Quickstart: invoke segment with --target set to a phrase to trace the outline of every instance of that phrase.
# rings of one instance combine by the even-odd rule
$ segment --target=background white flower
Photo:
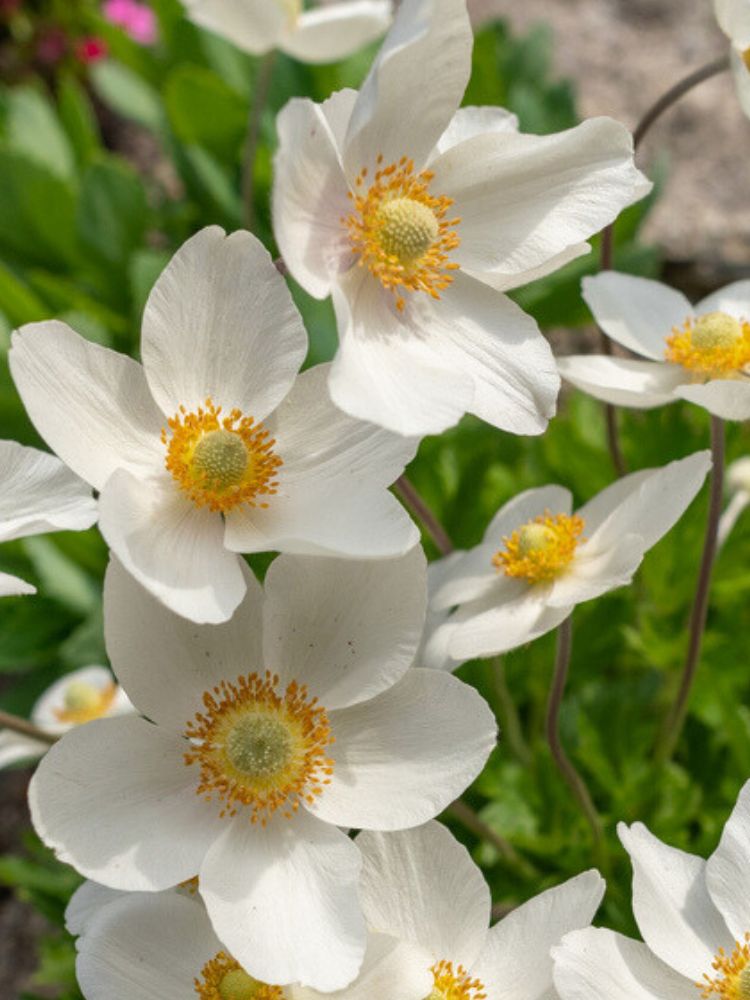
[[[650,360],[632,359],[614,356],[580,355],[558,358],[558,365],[562,378],[593,396],[613,404],[646,409],[684,399],[701,406],[716,416],[730,420],[744,420],[750,418],[750,281],[734,282],[692,305],[682,293],[653,280],[612,272],[583,279],[583,296],[602,330],[617,343]]]
[[[145,308],[141,346],[143,365],[84,339],[60,322],[33,323],[14,335],[9,357],[13,377],[34,425],[71,469],[100,491],[100,530],[112,550],[139,582],[176,612],[199,622],[228,620],[246,590],[238,553],[274,550],[368,558],[399,555],[418,543],[418,530],[388,488],[414,454],[418,444],[346,416],[331,403],[325,388],[328,369],[322,366],[297,375],[308,346],[305,330],[287,287],[259,240],[245,231],[226,236],[219,227],[206,228],[185,243],[157,281]]]
[[[337,61],[352,54],[384,33],[391,21],[392,7],[390,0],[334,0],[304,10],[303,0],[183,0],[192,21],[217,33],[251,54],[258,55],[277,49],[303,62],[322,63]]]
[[[482,543],[454,560],[431,599],[435,614],[452,606],[458,609],[435,631],[427,642],[423,659],[426,666],[439,666],[446,655],[458,661],[501,653],[532,640],[557,627],[571,613],[575,605],[629,583],[647,551],[675,524],[697,493],[711,465],[710,452],[702,451],[658,469],[641,470],[616,481],[571,515],[571,492],[557,485],[525,491],[501,508],[491,521]]]
[[[619,825],[618,832],[633,864],[633,912],[645,944],[608,930],[591,928],[568,935],[554,952],[555,983],[563,1000],[683,1000],[701,995],[712,1000],[740,1000],[747,994],[750,981],[750,782],[743,787],[717,848],[707,860],[663,844],[643,824]]]
[[[740,103],[744,112],[750,117],[750,3],[746,0],[714,0],[714,9],[719,26],[731,41],[731,67]]]
[[[323,990],[339,989],[355,978],[364,954],[365,931],[357,896],[360,861],[358,848],[339,828],[398,829],[417,825],[438,814],[477,776],[495,743],[496,727],[491,712],[477,692],[445,672],[409,669],[421,638],[426,599],[424,556],[418,548],[401,559],[361,562],[282,556],[270,566],[264,593],[248,571],[246,597],[229,623],[198,627],[159,604],[114,561],[105,580],[105,633],[114,672],[139,710],[154,723],[132,718],[96,722],[68,733],[43,759],[30,788],[31,814],[40,836],[83,875],[116,889],[159,891],[199,874],[201,891],[217,935],[248,972],[267,983],[299,982]]]
[[[404,434],[440,433],[468,411],[511,433],[540,434],[554,412],[559,383],[548,346],[534,321],[501,292],[533,280],[588,250],[582,241],[614,219],[622,208],[643,195],[649,186],[633,164],[631,137],[622,126],[607,118],[593,119],[565,132],[544,136],[518,134],[515,117],[500,108],[459,108],[471,70],[472,34],[464,3],[454,0],[404,0],[361,91],[341,90],[319,106],[308,99],[292,99],[279,116],[273,200],[274,232],[291,275],[314,297],[333,296],[341,344],[329,380],[334,402],[347,412]]]
[[[743,511],[750,503],[750,457],[743,457],[729,464],[726,471],[726,483],[729,494],[729,501],[720,518],[717,535],[718,546],[723,545]]]
[[[88,485],[74,475],[55,457],[39,450],[21,445],[14,441],[2,440],[0,444],[0,543],[36,534],[61,530],[83,530],[94,524],[97,518],[97,507]],[[5,596],[36,593],[36,588],[15,576],[0,572],[0,597]]]

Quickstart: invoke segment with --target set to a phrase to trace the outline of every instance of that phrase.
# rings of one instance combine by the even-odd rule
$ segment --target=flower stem
[[[478,814],[462,799],[457,799],[448,807],[447,811],[479,838],[493,845],[508,864],[526,878],[538,878],[539,873],[535,867],[519,854],[511,844],[482,820]]]
[[[437,518],[406,475],[402,475],[395,484],[395,489],[402,501],[422,524],[437,548],[443,556],[450,554],[454,549],[451,539]]]
[[[7,729],[22,735],[51,745],[58,741],[59,737],[44,731],[25,719],[0,710],[0,729]]]
[[[547,705],[546,728],[547,740],[556,766],[582,809],[591,830],[595,855],[600,866],[604,869],[608,867],[602,821],[597,811],[585,782],[567,756],[560,740],[559,723],[560,712],[569,670],[572,646],[572,614],[558,627],[556,657],[552,684]]]
[[[255,89],[251,102],[243,154],[242,191],[243,219],[245,228],[250,231],[254,231],[255,221],[255,175],[256,159],[264,110],[268,99],[275,61],[276,51],[272,50],[260,59],[255,82]]]
[[[524,735],[516,705],[508,686],[502,657],[498,656],[486,662],[490,673],[490,679],[497,701],[502,732],[515,757],[526,767],[531,766],[532,756]]]
[[[662,734],[655,751],[655,762],[662,764],[670,759],[678,742],[685,721],[691,691],[699,661],[707,614],[711,576],[718,545],[718,530],[722,504],[725,455],[725,428],[723,420],[711,415],[711,450],[713,463],[710,482],[710,497],[703,550],[690,619],[689,643],[678,694],[670,710],[662,730]]]

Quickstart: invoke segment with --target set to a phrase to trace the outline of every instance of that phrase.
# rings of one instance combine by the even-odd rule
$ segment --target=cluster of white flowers
[[[750,417],[750,283],[734,284],[692,307],[683,296],[654,282],[608,272],[584,282],[584,296],[604,332],[648,361],[615,356],[554,359],[534,320],[505,294],[588,252],[587,241],[651,186],[634,165],[631,136],[619,123],[603,117],[551,136],[522,134],[513,115],[499,108],[460,107],[471,69],[472,34],[464,0],[402,0],[393,16],[387,0],[352,0],[305,11],[297,0],[185,0],[191,18],[257,55],[277,48],[309,62],[341,58],[390,28],[360,91],[343,90],[321,104],[293,98],[279,116],[273,203],[274,230],[286,268],[312,296],[333,300],[340,343],[334,362],[299,373],[308,348],[306,331],[281,273],[253,234],[206,228],[183,245],[154,286],[145,309],[139,363],[86,340],[59,321],[36,323],[15,332],[9,357],[13,379],[34,426],[58,457],[0,441],[0,540],[97,524],[112,553],[104,587],[105,637],[112,670],[92,666],[57,683],[34,708],[33,723],[59,741],[45,754],[29,788],[33,824],[44,841],[88,880],[69,904],[69,927],[79,938],[78,975],[86,1000],[310,1000],[319,993],[345,991],[347,1000],[547,1000],[682,1000],[701,979],[705,996],[741,1000],[750,996],[750,790],[745,790],[709,862],[666,848],[638,824],[620,831],[635,868],[634,905],[645,946],[589,926],[605,889],[593,870],[535,897],[490,929],[490,890],[465,850],[435,819],[480,774],[496,741],[495,719],[478,692],[450,674],[462,661],[512,649],[561,625],[577,604],[629,583],[646,553],[676,523],[698,492],[712,464],[707,451],[623,477],[574,512],[571,494],[555,484],[523,492],[497,511],[480,545],[427,567],[414,523],[389,490],[414,456],[422,435],[444,431],[468,412],[509,433],[540,434],[555,411],[561,376],[606,402],[648,408],[680,397],[730,420]],[[715,0],[745,91],[750,24],[748,5]],[[0,736],[0,766],[45,752],[31,736]],[[241,554],[278,552],[261,586]],[[0,594],[32,593],[24,581],[0,574]]]

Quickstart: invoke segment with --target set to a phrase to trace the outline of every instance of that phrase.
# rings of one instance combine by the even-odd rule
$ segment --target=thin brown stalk
[[[40,729],[32,723],[25,719],[0,710],[0,729],[6,729],[41,742],[51,745],[58,741],[58,736],[51,734]]]
[[[442,525],[406,475],[402,475],[397,481],[394,488],[402,501],[422,524],[425,529],[442,555],[449,555],[454,549],[452,542]]]
[[[536,878],[539,874],[536,868],[520,855],[510,843],[483,821],[479,815],[462,799],[457,799],[448,807],[447,812],[452,815],[465,827],[479,838],[494,846],[509,866],[515,869],[518,873],[527,878]]]

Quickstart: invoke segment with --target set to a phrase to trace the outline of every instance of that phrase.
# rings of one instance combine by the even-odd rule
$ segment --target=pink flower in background
[[[102,10],[105,16],[110,22],[124,29],[131,38],[142,45],[153,45],[157,39],[157,24],[155,14],[149,6],[136,0],[105,0]]]
[[[80,39],[76,46],[75,52],[78,60],[85,65],[91,64],[99,61],[105,58],[108,53],[107,43],[101,38],[94,36],[88,36]]]

